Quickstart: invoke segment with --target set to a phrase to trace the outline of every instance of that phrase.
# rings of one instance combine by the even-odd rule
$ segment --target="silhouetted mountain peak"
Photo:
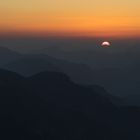
[[[92,69],[84,64],[82,64],[66,61],[61,59],[57,59],[49,56],[47,55],[36,54],[32,55],[26,55],[20,59],[17,60],[7,64],[3,66],[6,69],[17,72],[18,73],[25,76],[30,76],[40,72],[47,71],[51,71],[62,72],[66,74],[71,77],[72,80],[77,83],[89,83],[93,81],[92,73]]]
[[[14,62],[5,65],[4,68],[9,69],[18,73],[25,76],[30,76],[46,70],[51,71],[59,71],[57,67],[52,64],[52,63],[45,59],[41,57],[39,57],[32,55],[34,56],[30,56],[26,55],[28,56],[22,57],[23,58],[16,60],[18,61],[12,61]]]
[[[8,85],[12,84],[11,85],[15,83],[16,82],[18,82],[22,80],[23,79],[25,78],[20,75],[14,72],[13,72],[6,70],[0,69],[0,84],[3,85],[7,84],[5,85],[10,84]]]
[[[101,140],[105,139],[112,140],[125,139],[129,140],[140,138],[139,133],[140,120],[139,122],[140,113],[139,109],[131,108],[118,108],[105,96],[109,94],[107,94],[103,87],[98,86],[94,86],[90,87],[86,86],[78,85],[72,82],[69,77],[62,73],[56,72],[51,72],[47,71],[36,74],[28,78],[25,78],[13,72],[8,71],[4,70],[0,70],[0,81],[6,81],[6,84],[4,86],[0,86],[0,123],[2,128],[2,132],[6,139],[14,138],[15,140],[24,139],[46,139],[52,138],[52,140],[62,139],[66,139],[70,140],[75,139],[82,139],[84,135],[84,140],[90,139]],[[19,83],[18,86],[12,86],[14,82]]]

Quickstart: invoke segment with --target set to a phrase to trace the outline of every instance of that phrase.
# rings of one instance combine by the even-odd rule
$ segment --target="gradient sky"
[[[122,37],[133,36],[140,36],[140,0],[4,0],[0,2],[0,34],[9,33],[23,34],[30,33],[37,33],[41,35],[47,35],[51,36],[55,35],[70,36],[105,36],[103,37],[112,36]]]

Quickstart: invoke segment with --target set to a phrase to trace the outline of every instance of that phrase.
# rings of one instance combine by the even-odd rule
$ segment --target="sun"
[[[105,41],[103,42],[102,42],[101,46],[104,47],[110,47],[111,44],[109,43],[111,42]]]

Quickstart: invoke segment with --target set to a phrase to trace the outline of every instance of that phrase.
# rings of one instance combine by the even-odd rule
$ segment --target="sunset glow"
[[[32,34],[36,33],[37,34],[49,36],[86,36],[109,37],[107,36],[116,37],[124,37],[135,36],[140,37],[140,1],[138,0],[119,0],[115,1],[109,0],[104,1],[100,0],[50,0],[26,0],[22,1],[16,0],[7,0],[0,2],[0,34],[7,34],[11,33],[20,34]]]

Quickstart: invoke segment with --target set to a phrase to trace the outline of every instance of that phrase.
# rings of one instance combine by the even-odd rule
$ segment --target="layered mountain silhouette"
[[[61,42],[57,41],[48,42],[51,43],[43,49],[39,47],[37,51],[43,52],[52,56],[59,58],[64,59],[68,61],[77,62],[77,63],[81,62],[87,65],[92,68],[93,71],[94,83],[98,84],[103,86],[111,91],[111,93],[122,96],[126,96],[129,94],[136,94],[138,95],[140,91],[139,86],[139,80],[140,78],[139,73],[140,67],[139,63],[140,59],[139,55],[140,51],[139,46],[139,40],[137,43],[136,39],[133,43],[127,43],[130,41],[124,42],[126,41],[119,42],[119,41],[112,44],[113,45],[109,48],[103,48],[99,46],[97,46],[98,42],[96,43],[92,40],[76,40],[70,41],[65,40]]]
[[[64,49],[64,47],[60,49],[56,44],[56,47],[52,47],[47,48],[47,47],[39,51],[39,50],[34,54],[20,54],[13,50],[4,47],[0,47],[0,67],[8,70],[16,72],[19,74],[27,77],[47,70],[47,71],[62,72],[68,75],[74,82],[86,85],[91,85],[91,86],[95,84],[100,85],[104,87],[113,95],[122,96],[126,100],[125,104],[134,104],[139,105],[139,92],[140,90],[139,85],[140,81],[139,72],[140,69],[138,51],[135,54],[133,51],[129,52],[130,51],[124,53],[124,48],[123,51],[118,57],[116,52],[112,53],[113,49],[108,50],[104,53],[105,50],[100,50],[100,48],[97,48],[93,51],[87,50],[85,51],[83,47],[79,52],[78,47],[75,51],[70,50],[70,46]],[[116,103],[121,102],[115,97]],[[81,65],[81,62],[86,63]],[[48,53],[50,55],[45,55]],[[74,62],[70,62],[70,60],[73,61]],[[60,57],[59,58],[54,57]],[[43,53],[44,50],[44,55]],[[93,66],[91,67],[88,66]]]
[[[4,140],[11,139],[20,140],[28,140],[32,139],[39,140],[56,140],[61,139],[71,140],[75,139],[84,140],[119,140],[117,139],[124,140],[124,139],[131,140],[133,139],[138,140],[140,139],[140,123],[139,119],[140,115],[140,109],[136,107],[117,107],[111,100],[112,96],[109,96],[105,89],[99,86],[84,86],[77,84],[73,83],[69,77],[63,73],[59,72],[45,71],[34,75],[29,77],[24,77],[14,72],[9,71],[0,69],[0,123],[1,133],[0,137]]]
[[[4,47],[0,47],[0,53],[2,53],[2,55],[0,57],[2,62],[0,62],[0,67],[5,69],[13,71],[25,76],[30,76],[37,73],[47,70],[48,71],[52,71],[61,72],[65,73],[72,78],[72,80],[78,83],[86,84],[93,83],[92,69],[89,67],[83,64],[75,63],[67,61],[61,59],[57,59],[43,54],[21,54],[13,51]]]

